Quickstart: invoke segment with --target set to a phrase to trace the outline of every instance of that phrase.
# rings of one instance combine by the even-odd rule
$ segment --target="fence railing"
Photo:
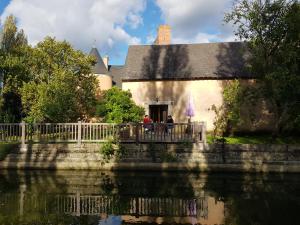
[[[206,130],[204,122],[182,123],[171,123],[173,124],[159,123],[146,124],[140,123],[114,124],[110,123],[84,123],[79,121],[78,123],[24,123],[4,123],[0,124],[0,142],[20,142],[24,144],[29,142],[34,143],[67,142],[76,142],[79,144],[87,142],[104,142],[117,136],[121,142],[171,142],[180,142],[187,141],[194,142],[199,141],[206,142]]]
[[[15,212],[19,211],[20,215],[34,213],[37,209],[47,214],[55,213],[72,215],[77,216],[87,216],[106,214],[125,215],[129,215],[138,217],[143,216],[166,217],[194,217],[208,219],[208,199],[206,196],[185,198],[177,197],[166,197],[162,196],[156,197],[134,196],[106,195],[91,195],[81,194],[80,192],[67,194],[50,194],[38,195],[21,191],[20,194],[5,193],[0,195],[0,208],[1,212]],[[13,204],[18,202],[20,204]]]

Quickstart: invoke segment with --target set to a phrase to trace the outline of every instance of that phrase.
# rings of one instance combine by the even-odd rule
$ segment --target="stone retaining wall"
[[[18,146],[2,161],[0,161],[0,168],[11,168],[24,169],[28,168],[35,169],[88,169],[111,170],[184,170],[207,171],[236,171],[259,172],[300,172],[300,146],[294,145],[222,145],[217,144],[211,145],[204,145],[203,143],[193,144],[188,143],[176,144],[121,144],[125,154],[118,156],[113,156],[109,160],[104,158],[100,151],[101,145],[92,143],[88,144],[84,144],[79,147],[75,144],[69,144],[35,144],[26,146],[25,150]]]

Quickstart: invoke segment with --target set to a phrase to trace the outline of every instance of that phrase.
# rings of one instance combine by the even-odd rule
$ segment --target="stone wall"
[[[236,171],[259,172],[300,172],[300,146],[292,145],[210,145],[185,143],[177,144],[150,144],[122,144],[124,154],[120,156],[114,156],[106,160],[100,152],[101,144],[83,144],[80,148],[75,144],[35,144],[27,146],[27,151],[21,151],[21,147],[12,151],[3,161],[0,161],[0,168],[15,168],[24,169],[28,168],[39,169],[88,169],[111,170],[174,170],[217,171]]]

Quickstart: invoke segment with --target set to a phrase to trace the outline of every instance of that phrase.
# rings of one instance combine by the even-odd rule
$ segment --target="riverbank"
[[[104,157],[100,152],[101,144],[87,143],[80,146],[76,144],[65,143],[57,144],[35,144],[23,146],[21,145],[12,145],[10,153],[0,163],[0,169],[43,169],[66,170],[134,170],[157,171],[211,171],[234,172],[275,172],[300,173],[300,145],[273,145],[243,144],[237,145],[223,144],[205,144],[201,143],[193,144],[189,143],[173,144],[122,144],[122,155],[113,156],[109,158]]]

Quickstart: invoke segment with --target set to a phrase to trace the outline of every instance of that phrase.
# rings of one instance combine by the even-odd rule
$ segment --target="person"
[[[151,121],[148,115],[145,115],[143,121],[144,125],[145,124],[151,123],[149,122]]]
[[[145,114],[143,121],[143,126],[145,130],[145,132],[151,131],[151,125],[152,121],[147,114],[146,116]]]
[[[173,129],[174,125],[174,121],[171,115],[168,115],[168,117],[166,123],[167,123],[166,128],[166,133],[168,133],[172,130],[170,129]]]

